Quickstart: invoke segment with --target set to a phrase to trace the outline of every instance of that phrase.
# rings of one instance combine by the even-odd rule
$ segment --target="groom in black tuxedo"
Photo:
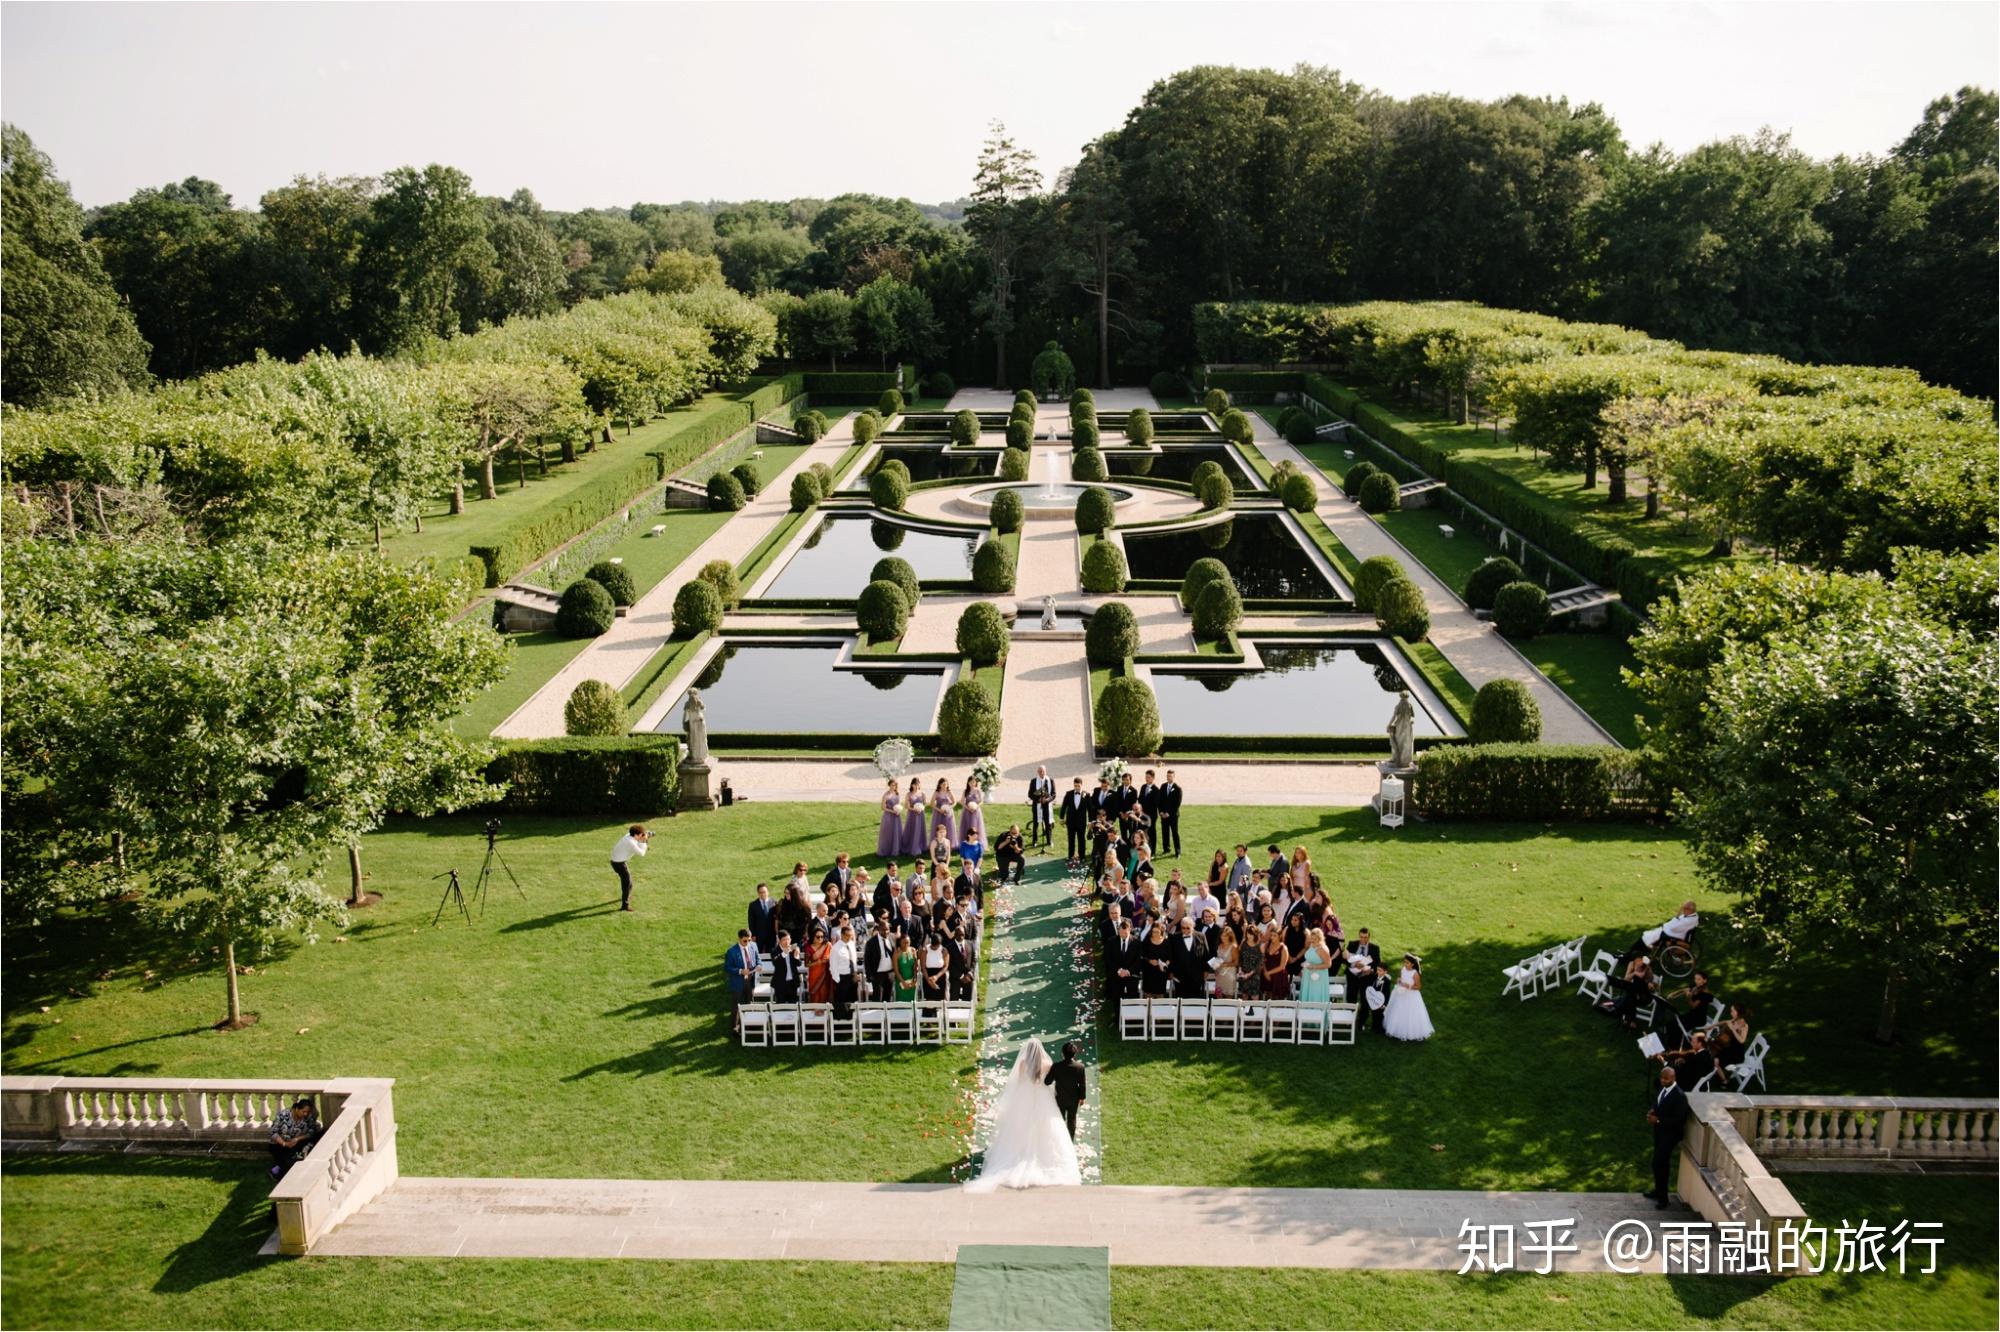
[[[1054,1065],[1045,1078],[1044,1085],[1055,1088],[1055,1098],[1072,1140],[1076,1138],[1076,1119],[1078,1110],[1086,1096],[1086,1073],[1078,1058],[1079,1048],[1075,1042],[1067,1042],[1062,1048],[1063,1059]]]
[[[1106,984],[1114,996],[1121,998],[1137,997],[1145,965],[1146,951],[1143,942],[1134,936],[1131,920],[1120,918],[1117,935],[1105,944]]]
[[[1060,808],[1067,836],[1066,860],[1072,869],[1079,864],[1086,853],[1087,835],[1093,809],[1092,798],[1083,791],[1081,778],[1075,778],[1071,790],[1063,797]]]

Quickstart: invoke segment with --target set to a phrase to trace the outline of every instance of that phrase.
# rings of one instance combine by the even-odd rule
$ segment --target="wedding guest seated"
[[[292,1165],[308,1156],[324,1134],[324,1126],[318,1121],[316,1106],[310,1098],[300,1097],[287,1109],[281,1109],[273,1123],[267,1145],[274,1162],[270,1170],[271,1179],[283,1178]]]
[[[1670,1002],[1680,1000],[1671,1010],[1683,1035],[1707,1025],[1714,998],[1707,972],[1696,970],[1692,975],[1690,984],[1662,995]],[[1690,1080],[1682,1077],[1681,1084],[1684,1088],[1691,1085]]]
[[[1707,1048],[1707,1038],[1697,1030],[1688,1039],[1688,1045],[1684,1048],[1666,1051],[1662,1054],[1653,1056],[1655,1062],[1672,1065],[1676,1069],[1677,1083],[1685,1092],[1692,1092],[1700,1081],[1718,1067],[1714,1052]]]
[[[1018,880],[1025,869],[1025,838],[1018,824],[1013,824],[1001,835],[993,847],[1000,881]]]
[[[1750,1010],[1742,1004],[1732,1003],[1728,1005],[1727,1017],[1705,1029],[1718,1065],[1731,1069],[1743,1059],[1750,1036]]]
[[[1609,983],[1620,992],[1617,996],[1599,1003],[1600,1009],[1618,1018],[1629,1027],[1637,1027],[1636,1009],[1656,993],[1657,982],[1649,962],[1645,957],[1635,957],[1629,964],[1623,976],[1614,976]]]
[[[1618,957],[1617,966],[1621,968],[1632,958],[1648,954],[1664,940],[1684,941],[1700,924],[1695,901],[1691,899],[1682,903],[1679,912],[1661,926],[1643,931],[1640,937]]]

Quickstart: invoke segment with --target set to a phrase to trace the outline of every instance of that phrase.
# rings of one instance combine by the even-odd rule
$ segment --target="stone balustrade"
[[[235,1146],[260,1154],[277,1114],[302,1096],[314,1101],[326,1130],[312,1154],[289,1170],[272,1191],[282,1253],[306,1254],[319,1237],[384,1191],[399,1175],[391,1079],[339,1079],[307,1081],[35,1077],[0,1077],[0,1137],[12,1144],[45,1143],[56,1150],[155,1144],[164,1149],[195,1144]]]

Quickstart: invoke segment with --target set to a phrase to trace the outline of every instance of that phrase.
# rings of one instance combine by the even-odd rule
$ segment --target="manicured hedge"
[[[1232,371],[1210,371],[1206,378],[1206,387],[1226,389],[1237,401],[1267,401],[1276,394],[1301,392],[1306,378],[1298,372],[1276,371]]]
[[[1564,746],[1529,744],[1439,745],[1419,753],[1411,798],[1414,811],[1428,818],[1565,821],[1654,816],[1661,810],[1660,796],[1646,779],[1640,754],[1611,746]]]
[[[804,389],[817,402],[833,404],[875,406],[885,390],[897,388],[897,375],[893,372],[803,372]]]
[[[679,738],[664,735],[627,737],[572,737],[505,744],[485,771],[487,781],[507,786],[505,794],[489,808],[513,813],[643,819],[672,811],[678,799]]]

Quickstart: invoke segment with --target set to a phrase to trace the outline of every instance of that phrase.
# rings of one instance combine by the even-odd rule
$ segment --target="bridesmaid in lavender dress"
[[[969,779],[964,789],[960,802],[959,839],[960,844],[970,841],[974,830],[978,831],[980,843],[985,843],[987,839],[983,821],[982,802],[982,793],[976,781]]]
[[[912,778],[904,800],[904,818],[900,852],[907,857],[922,857],[928,845],[928,838],[922,789],[918,779]]]
[[[882,811],[878,833],[877,856],[885,860],[891,860],[902,853],[902,801],[897,781],[893,777],[888,779],[887,788],[880,803]]]
[[[934,840],[939,829],[943,830],[946,840],[955,846],[957,842],[957,827],[953,812],[954,801],[946,779],[940,778],[932,795],[931,831]]]

